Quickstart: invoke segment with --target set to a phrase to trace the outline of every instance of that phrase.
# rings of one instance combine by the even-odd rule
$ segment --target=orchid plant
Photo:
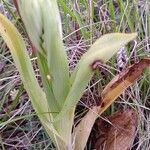
[[[66,51],[62,39],[62,28],[58,5],[56,0],[34,0],[30,1],[24,0],[16,0],[15,3],[25,26],[28,35],[32,44],[35,48],[41,77],[42,79],[43,87],[40,87],[35,75],[23,38],[14,25],[4,16],[0,13],[0,32],[7,45],[8,46],[20,75],[22,81],[32,103],[33,107],[43,126],[53,142],[56,148],[56,149],[67,150],[75,149],[77,150],[85,148],[87,141],[93,125],[97,117],[108,108],[111,104],[132,82],[127,82],[124,88],[119,88],[120,90],[112,91],[115,93],[109,92],[113,95],[107,95],[107,92],[103,91],[104,95],[103,106],[93,107],[81,121],[78,126],[73,128],[76,106],[82,96],[87,85],[97,68],[97,64],[102,63],[106,63],[119,49],[132,40],[136,38],[137,34],[135,33],[113,33],[104,35],[98,39],[82,57],[73,72],[70,75]],[[88,124],[85,124],[85,119]]]

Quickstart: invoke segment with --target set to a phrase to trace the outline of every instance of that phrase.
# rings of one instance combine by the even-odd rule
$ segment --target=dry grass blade
[[[97,117],[103,113],[114,101],[117,97],[121,95],[121,93],[125,91],[129,86],[133,84],[136,79],[141,75],[146,67],[150,66],[150,58],[145,58],[147,59],[143,59],[139,62],[130,66],[125,70],[116,76],[112,80],[106,87],[103,91],[101,95],[102,101],[101,105],[99,106],[94,107],[91,109],[89,111],[79,124],[74,131],[75,139],[75,143],[76,147],[75,148],[76,150],[79,149],[83,150],[86,144],[91,130]],[[88,128],[85,127],[88,125]],[[81,140],[81,139],[85,139],[86,140]],[[93,121],[91,124],[91,120]]]

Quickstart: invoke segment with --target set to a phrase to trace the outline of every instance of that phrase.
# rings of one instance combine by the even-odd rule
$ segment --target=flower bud
[[[62,36],[61,34],[62,32],[61,26],[61,22],[58,8],[56,0],[14,0],[15,4],[16,4],[20,15],[24,23],[26,30],[33,45],[38,51],[46,53],[46,51],[50,49],[53,41],[56,40],[53,38],[57,38],[56,41],[63,37]]]

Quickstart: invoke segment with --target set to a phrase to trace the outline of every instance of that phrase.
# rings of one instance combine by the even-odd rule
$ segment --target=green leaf
[[[37,53],[38,55],[38,65],[40,72],[42,80],[44,91],[46,95],[48,102],[51,112],[55,112],[53,113],[52,114],[54,118],[60,110],[59,105],[53,93],[52,87],[52,83],[48,67],[47,60],[41,53]]]
[[[25,44],[21,36],[15,27],[6,17],[1,14],[0,15],[0,33],[9,48],[16,65],[16,66],[19,71],[21,79],[28,94],[32,103],[33,107],[35,110],[41,122],[45,128],[48,132],[49,136],[50,135],[54,142],[56,142],[56,137],[55,137],[57,134],[57,138],[60,139],[60,137],[59,135],[53,126],[54,125],[50,122],[53,120],[47,101],[45,94],[41,88],[40,87],[36,79],[32,65],[26,49]]]
[[[30,97],[33,101],[32,101],[35,108],[38,113],[42,113],[47,111],[47,106],[45,96],[36,79],[35,76],[27,51],[23,40],[21,36],[17,30],[11,22],[6,18],[2,15],[0,13],[0,32],[10,50],[16,65],[20,73],[21,78],[28,93]],[[39,104],[38,104],[41,100],[43,101],[42,106],[39,107]]]
[[[69,83],[69,71],[67,57],[63,44],[62,39],[62,29],[60,16],[56,0],[51,1],[49,0],[41,0],[31,1],[27,2],[26,0],[17,0],[18,8],[19,8],[19,12],[24,23],[28,34],[32,42],[32,43],[36,48],[38,53],[41,53],[47,59],[49,74],[47,74],[51,79],[52,92],[54,95],[56,100],[59,105],[59,107],[62,107],[65,100],[69,91],[70,84]]]
[[[72,75],[72,86],[70,90],[66,100],[64,104],[63,108],[56,118],[56,120],[59,119],[64,116],[67,112],[69,110],[76,107],[76,105],[80,99],[88,83],[93,75],[95,70],[96,70],[97,64],[101,63],[105,63],[107,61],[123,46],[135,38],[137,34],[136,33],[130,34],[112,33],[113,34],[108,34],[103,36],[94,43],[91,47],[88,52],[84,54]]]
[[[69,70],[67,57],[63,44],[62,40],[62,36],[61,21],[59,12],[56,0],[50,1],[49,0],[45,0],[42,4],[41,2],[41,7],[43,15],[43,34],[44,46],[46,50],[47,54],[47,60],[50,74],[52,83],[52,87],[54,95],[60,106],[61,107],[62,107],[65,100],[69,91],[70,86],[69,79]],[[50,14],[50,18],[49,16]]]
[[[42,51],[45,50],[41,48],[41,44],[42,28],[42,16],[41,7],[39,3],[40,2],[42,1],[40,0],[41,1],[37,0],[32,1],[22,0],[16,0],[17,6],[18,6],[19,14],[20,14],[24,24],[26,28],[26,30],[29,36],[31,41],[32,41],[32,43],[37,50],[39,50],[42,54],[46,53]]]

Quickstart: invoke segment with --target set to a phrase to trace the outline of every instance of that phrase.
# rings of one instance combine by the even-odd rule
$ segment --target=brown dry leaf
[[[143,59],[137,63],[134,64],[130,66],[112,79],[112,81],[106,86],[101,95],[101,99],[100,99],[102,102],[100,106],[95,106],[91,109],[89,111],[74,130],[75,140],[75,149],[78,150],[78,149],[83,150],[85,147],[89,136],[95,121],[99,115],[100,115],[117,99],[128,87],[134,83],[143,72],[145,68],[150,66],[150,58],[145,58],[147,59]],[[80,139],[84,139],[85,140],[80,140]],[[88,129],[87,127],[88,125]]]
[[[127,150],[131,148],[134,140],[135,138],[135,133],[137,125],[137,114],[133,109],[131,110],[127,109],[129,110],[121,111],[120,111],[107,118],[109,121],[109,122],[99,119],[97,120],[95,125],[96,127],[97,128],[95,133],[96,135],[94,147],[97,150],[104,150],[102,149],[109,150]]]
[[[113,78],[111,82],[106,86],[101,95],[101,97],[102,101],[101,106],[98,107],[99,111],[98,109],[99,114],[103,113],[114,101],[124,90],[134,83],[134,82],[143,72],[146,67],[150,66],[150,58],[146,58],[148,59],[143,59],[137,63],[134,64],[130,66],[122,72]]]

